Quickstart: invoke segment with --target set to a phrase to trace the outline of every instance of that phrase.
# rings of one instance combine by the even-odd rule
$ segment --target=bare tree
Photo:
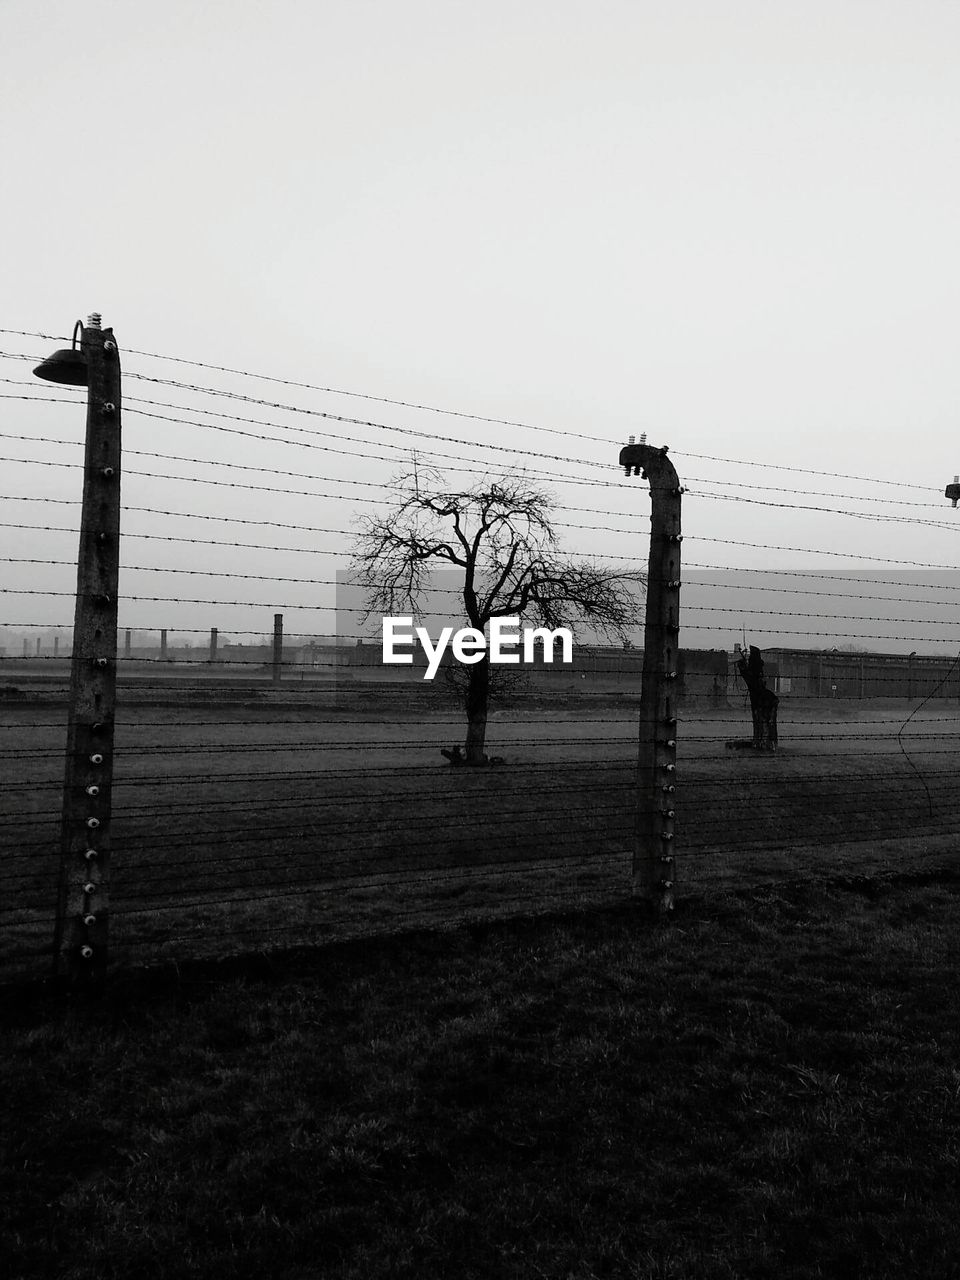
[[[462,576],[462,611],[468,625],[481,632],[493,618],[517,617],[552,630],[586,620],[599,632],[624,638],[625,629],[637,620],[636,586],[645,583],[645,575],[570,558],[560,553],[553,524],[554,498],[515,474],[483,480],[470,489],[443,489],[440,472],[420,470],[399,476],[393,483],[398,493],[397,505],[386,514],[360,517],[353,564],[357,582],[366,592],[367,616],[417,612],[418,604],[429,589],[431,572],[450,566]],[[463,762],[474,766],[486,763],[484,750],[491,675],[488,651],[469,667],[463,697],[467,723]]]
[[[522,665],[491,664],[488,671],[488,710],[498,703],[502,704],[526,693],[530,687],[529,670],[525,670]],[[442,665],[439,673],[454,703],[466,709],[472,667],[453,661],[446,661]],[[450,750],[443,750],[442,754],[454,764],[468,764],[463,747],[455,746]],[[490,763],[501,763],[500,757],[493,756],[488,758]]]

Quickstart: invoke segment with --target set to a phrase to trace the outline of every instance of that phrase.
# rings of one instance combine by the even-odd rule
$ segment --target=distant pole
[[[131,657],[132,647],[132,639],[131,630],[125,630],[124,649],[124,656],[127,660]]]
[[[639,725],[638,780],[633,873],[634,892],[658,917],[674,909],[675,853],[675,807],[677,718],[677,685],[680,602],[681,486],[666,449],[647,445],[643,436],[639,445],[632,442],[622,450],[618,459],[627,472],[648,478],[651,497],[651,524]]]
[[[160,661],[167,661],[167,630],[162,628],[160,635]]]
[[[283,617],[282,613],[275,613],[274,618],[273,647],[272,678],[273,684],[279,685],[281,680],[283,642]]]
[[[218,639],[218,628],[212,627],[210,633],[209,660],[212,664],[217,659]]]
[[[24,638],[23,643],[23,655],[25,658],[29,656],[29,643],[27,638]]]
[[[86,366],[87,404],[86,437],[61,830],[61,853],[53,963],[54,977],[64,974],[71,985],[89,985],[105,977],[108,939],[108,888],[117,655],[117,600],[119,577],[121,435],[121,375],[118,348],[111,329],[101,330],[99,315],[91,315],[81,335],[80,379]],[[40,373],[52,380],[83,382]]]
[[[53,645],[53,652],[55,658],[59,656],[59,636],[54,636]]]
[[[41,653],[41,638],[38,636],[35,643],[36,647],[36,654],[39,656]]]

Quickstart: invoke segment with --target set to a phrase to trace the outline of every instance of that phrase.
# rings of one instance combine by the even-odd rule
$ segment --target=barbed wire
[[[163,844],[166,855],[181,848],[190,852],[184,860],[166,856],[163,862],[145,866],[130,865],[139,886],[142,880],[169,884],[173,877],[166,873],[183,866],[199,878],[208,879],[211,872],[250,863],[252,871],[265,878],[273,871],[285,873],[294,860],[310,860],[313,876],[373,857],[390,858],[392,871],[404,870],[396,849],[404,846],[387,819],[381,820],[382,830],[364,824],[360,817],[332,827],[322,809],[312,818],[309,812],[296,823],[272,823],[259,827],[254,823],[190,832],[174,828]],[[498,825],[491,814],[467,816],[438,825],[434,814],[431,835],[421,840],[410,838],[410,854],[434,847],[448,848],[450,839],[478,829],[484,837],[525,838],[531,848],[537,833],[523,828],[533,817],[543,825],[542,839],[552,847],[574,844],[586,860],[595,857],[601,850],[583,851],[583,832],[569,830],[550,832],[550,812],[518,810],[511,813],[511,822]],[[717,814],[684,823],[688,832],[714,834],[711,840],[687,839],[683,850],[714,849],[752,845],[765,850],[776,843],[762,830],[752,837],[716,836]],[[904,820],[889,838],[873,830],[867,838],[872,843],[886,838],[901,841],[914,837],[914,822],[926,810],[921,797],[914,802],[907,796],[902,813],[892,805],[880,808]],[[607,825],[609,843],[629,839],[630,818],[621,805],[594,811],[593,817],[621,819],[619,827]],[[821,837],[811,834],[802,814],[794,813],[782,823],[794,837],[793,846],[815,846]],[[263,848],[265,840],[283,849],[283,860],[273,865],[254,854],[217,852],[221,845],[233,851],[246,845]],[[952,807],[931,821],[927,831],[956,833],[955,790],[942,796]],[[831,844],[860,843],[864,837],[850,817],[851,830],[834,832]],[[154,837],[144,831],[142,843],[123,841],[129,858],[150,850]],[[325,844],[297,849],[291,838],[315,837],[315,823],[320,823]],[[778,809],[779,797],[773,797],[770,805],[760,807],[758,814],[774,823],[785,816]],[[571,817],[591,818],[590,807],[572,811]],[[519,868],[529,864],[524,857],[510,859]],[[331,843],[337,836],[346,842],[346,848]],[[27,870],[20,872],[25,880],[30,876]]]
[[[291,861],[273,869],[284,871],[284,879],[272,883],[322,886],[378,873],[405,878],[410,871],[425,873],[442,869],[453,874],[475,870],[477,855],[490,854],[481,844],[457,851],[461,858],[470,857],[470,862],[432,861],[431,852],[448,853],[451,842],[463,844],[493,835],[491,828],[470,821],[429,838],[402,854],[395,849],[391,857],[381,844],[360,844],[353,850],[330,850],[320,863],[314,847],[297,849],[292,840],[309,835],[303,825],[278,827],[277,831],[239,829],[226,832],[218,843],[240,850],[232,854],[217,853],[218,841],[209,842],[210,855],[201,862],[190,856],[190,840],[173,840],[164,846],[172,855],[185,849],[186,857],[171,856],[162,866],[172,874],[148,874],[155,869],[137,867],[135,888],[114,887],[112,908],[122,897],[140,902],[153,896],[144,890],[161,887],[168,900],[184,906],[181,896],[186,889],[243,892],[248,888],[237,879],[245,874],[255,877],[265,899],[270,897],[271,868],[254,850],[283,842],[290,846]],[[742,840],[734,837],[689,840],[684,847],[684,859],[701,853],[719,855],[742,847],[744,851],[770,852],[785,848],[810,851],[817,843],[801,825],[778,833],[761,831]],[[531,843],[523,856],[504,859],[518,873],[534,871],[543,855],[570,846],[574,858],[590,864],[609,856],[630,858],[626,848],[612,853],[600,847],[584,853],[582,834],[565,832],[552,839],[544,832],[542,849]],[[958,835],[953,813],[922,822],[919,811],[908,806],[906,816],[923,838]],[[829,843],[836,847],[882,841],[886,837],[847,830],[830,833]],[[43,879],[18,866],[9,881],[10,887],[40,886]],[[607,844],[627,845],[630,836],[620,827],[608,836]],[[915,837],[902,826],[888,839],[901,845]],[[521,839],[523,831],[506,828],[502,834],[505,840]],[[338,833],[348,842],[358,832],[356,828]],[[254,852],[243,852],[244,846],[253,846]]]
[[[300,707],[296,716],[288,719],[277,713],[284,711],[282,703],[269,703],[258,718],[232,717],[220,721],[208,714],[200,719],[191,719],[178,713],[175,722],[176,729],[204,728],[217,731],[227,728],[296,728],[299,732],[312,724],[327,729],[345,726],[382,726],[396,723],[396,717],[404,715],[403,705],[387,705],[379,715],[368,718],[346,711],[339,720],[335,717],[338,708],[309,705],[315,714],[313,719],[305,718]],[[624,711],[615,716],[580,715],[565,697],[563,707],[534,716],[519,695],[514,709],[525,723],[551,725],[570,720],[578,726],[615,724],[636,731],[635,702],[629,703]],[[678,721],[682,731],[682,744],[697,739],[686,732],[685,726],[690,723],[698,724],[744,726],[744,712],[735,710],[727,703],[722,714],[717,714],[712,707],[678,708]],[[807,700],[811,719],[791,719],[789,712],[798,710],[787,697],[781,701],[780,727],[793,729],[811,726],[823,731],[823,712],[829,709],[834,699],[813,697]],[[44,720],[0,720],[0,734],[11,729],[47,729],[61,733],[62,723]],[[463,711],[442,713],[432,709],[429,721],[422,720],[418,709],[411,713],[418,723],[441,724],[463,726]],[[885,715],[843,717],[843,726],[892,726],[889,709]],[[960,726],[960,708],[950,715],[926,715],[917,724],[947,724]],[[170,717],[152,720],[136,714],[136,729],[172,727]],[[538,711],[544,693],[538,691],[528,696]],[[836,735],[837,741],[856,736],[844,732]],[[737,700],[742,697],[747,716],[748,695],[737,695]],[[799,740],[806,741],[819,736],[803,734]],[[922,698],[924,705],[932,699],[927,696]],[[503,710],[497,713],[501,717],[508,713]],[[348,692],[358,691],[354,685]],[[958,695],[949,695],[952,702]]]
[[[806,548],[797,546],[755,543],[742,539],[725,539],[704,535],[690,535],[690,540],[737,547],[782,552],[792,552],[880,563],[887,566],[896,565],[918,568],[938,569],[956,572],[956,566],[939,562],[920,561],[868,555],[857,552],[838,551],[831,548]],[[208,478],[175,476],[163,473],[143,472],[128,468],[125,473],[153,479],[166,479],[184,483],[207,485],[258,492],[281,493],[288,496],[326,497],[316,492],[223,481]],[[32,459],[6,458],[0,455],[0,461],[12,461],[17,463],[78,469],[83,464],[63,463]],[[643,556],[629,557],[616,555],[614,559],[627,562],[646,560]],[[896,522],[897,518],[889,517]]]
[[[392,765],[305,768],[284,770],[234,769],[208,773],[132,773],[114,776],[113,787],[115,793],[126,788],[173,787],[181,797],[189,788],[206,788],[212,784],[249,783],[297,783],[325,778],[345,778],[398,777],[410,778],[422,775],[440,777],[470,775],[466,782],[457,785],[473,787],[478,780],[498,778],[497,766],[482,770],[454,770],[434,759],[431,763]],[[635,752],[625,755],[553,760],[515,760],[498,767],[536,775],[553,772],[614,769],[631,771],[635,763]],[[787,789],[806,786],[812,782],[836,784],[836,772],[815,773],[804,770],[800,775],[784,774],[750,779],[757,785]],[[901,758],[892,750],[857,750],[855,756],[848,752],[819,752],[817,758],[858,762],[873,757],[897,761]],[[57,791],[62,788],[62,778],[24,782],[8,781],[0,783],[1,792],[20,793],[28,784],[31,789]],[[944,756],[955,762],[946,769],[929,768],[926,775],[956,778],[957,748],[952,745],[939,750],[926,747],[924,754],[929,757]],[[388,748],[408,754],[415,749],[435,757],[450,739],[438,738],[435,742],[412,747],[392,741]],[[844,782],[877,783],[875,770],[861,770],[852,766],[843,772]],[[682,761],[684,768],[717,763],[717,752],[688,754]],[[539,738],[496,744],[501,747],[560,745],[582,745],[582,739],[572,739],[565,743],[546,744]],[[697,788],[729,787],[730,777],[696,778]],[[600,742],[598,747],[634,746],[626,737],[618,742]],[[629,807],[620,806],[619,813],[630,813]],[[332,744],[331,749],[343,749],[341,744]],[[412,796],[411,804],[423,798]],[[357,750],[369,749],[361,743]]]
[[[744,488],[797,495],[842,498],[851,501],[889,505],[893,504],[918,508],[942,509],[942,502],[918,502],[910,500],[817,490],[801,489],[719,479],[714,477],[689,476],[684,479],[685,484],[699,483],[725,487]],[[180,424],[237,434],[263,442],[299,448],[320,448],[326,451],[338,451],[316,443],[312,437],[309,441],[295,440],[232,428],[130,408],[130,403],[151,405],[155,407],[183,410],[183,406],[168,402],[128,396],[125,401],[128,412]],[[609,469],[613,464],[553,455],[546,455],[533,451],[490,445],[483,442],[456,440],[458,444],[476,451],[492,448],[519,456],[526,456],[566,462],[579,466],[584,465]],[[255,419],[204,408],[195,407],[192,411],[252,425],[271,426],[279,430],[294,432],[314,437],[316,433],[306,429],[260,419]],[[408,435],[417,435],[433,441],[436,437],[426,432],[414,432],[409,429],[357,419],[341,418],[337,420],[354,425],[367,426],[386,431],[398,431]],[[460,463],[463,456],[442,453],[432,450],[422,458],[429,464],[433,458]],[[409,452],[409,446],[379,443],[378,447],[393,448],[405,453]],[[51,397],[30,396],[17,398],[47,400]],[[45,437],[16,436],[25,440],[41,439]],[[351,454],[367,458],[374,458],[376,454]],[[336,438],[354,439],[353,435],[344,435]],[[75,443],[52,439],[51,443]],[[811,507],[801,509],[824,510],[828,509]],[[631,516],[635,513],[617,513]],[[928,486],[929,491],[940,493]],[[276,474],[294,474],[280,472]],[[9,382],[13,380],[0,379]],[[267,470],[272,468],[257,468]]]
[[[516,428],[532,430],[605,444],[622,444],[622,441],[507,419],[486,416],[419,403],[280,378],[265,374],[133,349],[129,352],[145,358],[163,360],[302,389],[356,398]],[[700,454],[675,451],[677,456],[788,472],[817,475],[833,478],[934,492],[940,492],[932,486],[811,468]],[[267,405],[289,411],[298,411],[299,407],[283,402],[267,401],[203,384],[186,383],[168,379],[156,379],[135,373],[128,375],[189,391]],[[12,329],[0,329],[0,333],[21,336],[41,337],[47,340],[68,341],[66,337]],[[39,359],[43,357],[18,355],[14,358]]]
[[[435,752],[448,743],[449,736],[438,737],[431,740],[412,742],[394,737],[385,739],[310,739],[295,743],[279,742],[275,739],[256,739],[242,743],[225,743],[213,740],[197,743],[140,742],[123,746],[123,758],[129,759],[141,756],[168,755],[180,758],[196,755],[208,755],[214,742],[219,756],[260,754],[269,750],[274,756],[343,751],[377,751],[401,748],[407,753],[414,751]],[[883,733],[836,734],[822,733],[795,736],[790,740],[793,747],[815,743],[841,743],[847,746],[869,742],[884,742],[900,745],[899,734]],[[583,744],[583,736],[559,737],[513,737],[496,733],[497,749],[510,749],[520,746],[556,747]],[[63,748],[20,748],[13,750],[0,749],[0,759],[21,760],[62,760]],[[636,729],[632,721],[577,721],[580,725],[589,723],[620,724],[626,731],[624,737],[592,740],[592,745],[611,745],[627,741],[631,747],[636,745]],[[942,744],[960,738],[960,714],[951,722],[958,728],[956,733],[913,733],[908,739],[911,744],[931,742]],[[684,734],[682,746],[713,744],[726,747],[727,735]],[[946,745],[933,750],[925,748],[925,754],[956,753],[957,746]],[[847,752],[827,749],[820,756],[845,756]],[[705,758],[680,754],[684,764]],[[858,757],[868,754],[879,755],[892,753],[858,751]],[[449,726],[462,724],[462,718],[445,722]],[[372,722],[344,721],[344,725]],[[272,770],[267,770],[263,777],[274,777]],[[736,722],[741,729],[746,721],[742,719]]]
[[[904,586],[902,579],[886,579],[821,571],[728,565],[685,560],[684,572],[692,569],[743,575],[770,575],[795,579],[807,578],[872,585]],[[294,531],[351,534],[356,531],[328,526],[316,526],[198,512],[180,512],[167,509],[123,504],[123,511],[258,527],[280,528]],[[721,586],[726,589],[741,589],[775,591],[791,594],[835,594],[792,587],[766,587],[733,581],[710,583],[695,578],[689,584],[696,586]],[[839,554],[830,549],[781,547],[764,544],[749,544],[731,540],[702,538],[698,540],[722,542],[726,545],[746,545],[769,550],[796,551],[812,554]],[[79,501],[38,496],[0,494],[0,500],[79,506]],[[876,562],[939,569],[955,573],[960,572],[955,566],[909,561],[893,561],[885,557],[846,557],[868,559]],[[233,540],[203,540],[207,545],[246,546],[261,550],[297,551],[301,548],[276,547],[265,544],[238,544]],[[63,527],[37,526],[5,521],[2,527],[77,533],[79,526]],[[960,584],[920,582],[907,584],[918,588],[940,591],[960,591]],[[935,604],[939,602],[901,597],[850,596],[850,598],[896,600],[902,603]],[[133,538],[162,538],[166,536],[123,532],[121,536]],[[168,540],[182,542],[201,541],[170,536]],[[639,557],[615,557],[628,562],[643,559]],[[349,501],[360,502],[366,500],[353,496]]]
[[[366,612],[360,607],[347,609],[333,604],[316,604],[269,601],[247,601],[178,596],[153,596],[123,592],[119,595],[118,600],[155,603],[198,604],[222,607],[272,608],[286,612]],[[954,642],[944,636],[908,635],[830,630],[804,629],[770,625],[766,630],[769,636],[800,638],[815,637],[837,640],[881,640],[891,643],[915,643],[946,644]],[[34,595],[71,598],[74,592],[32,588],[0,587],[0,595]],[[250,575],[187,570],[152,569],[141,567],[146,571],[241,579]],[[340,640],[366,641],[372,645],[380,643],[377,638],[369,634],[341,631]],[[724,627],[716,623],[686,623],[683,630],[715,632]],[[740,614],[754,611],[718,607],[703,607],[703,611]],[[298,581],[306,585],[320,585],[325,580],[288,579],[277,578],[276,581]],[[900,622],[904,619],[864,619],[851,615],[855,621]],[[956,626],[952,621],[929,620],[924,625]],[[793,614],[814,619],[820,617],[834,619],[836,614]],[[169,658],[170,663],[190,664],[193,659]],[[21,655],[10,655],[4,661],[23,661]],[[138,656],[136,661],[148,662],[161,660]],[[565,664],[565,671],[580,671],[572,664]],[[336,665],[332,659],[330,663],[314,662],[311,666]],[[52,655],[36,655],[37,660],[52,659]],[[784,617],[789,615],[763,613],[763,616]],[[244,666],[245,660],[229,659],[236,664]],[[740,629],[729,624],[726,629]],[[139,567],[126,566],[131,571]],[[615,648],[614,653],[624,652]],[[263,665],[252,659],[255,665]]]
[[[686,489],[688,496],[717,501],[729,501],[777,508],[837,515],[876,522],[906,524],[956,531],[958,526],[945,521],[936,521],[914,516],[905,516],[849,510],[844,508],[819,506],[813,504],[768,500],[737,495]],[[317,478],[311,473],[296,472],[260,464],[246,464],[127,448],[125,454],[167,461],[185,462],[193,465],[214,466],[293,478],[313,480]],[[311,442],[310,447],[334,454],[371,460],[374,455]],[[530,478],[549,481],[591,485],[603,483],[568,477],[559,477],[553,473],[542,473]],[[8,438],[81,447],[81,441],[64,441],[47,437],[31,437],[0,433]],[[212,480],[138,472],[127,468],[127,474],[149,475],[170,480],[191,480],[195,482],[229,484]],[[587,528],[629,535],[629,530],[599,526],[561,525],[556,527]],[[459,464],[457,459],[457,464],[446,469],[474,474],[487,474]],[[42,465],[43,459],[7,459]],[[176,418],[187,425],[203,425]],[[940,505],[929,503],[912,505],[931,507]],[[837,495],[848,499],[857,500],[854,495]],[[71,465],[48,461],[47,465]],[[289,490],[302,496],[305,491]],[[249,486],[260,490],[265,486]],[[452,455],[437,455],[446,458]],[[311,492],[310,496],[321,496]]]
[[[162,360],[301,389],[356,398],[515,428],[531,430],[609,445],[621,443],[610,437],[596,437],[583,433],[438,407],[416,402],[285,379],[266,374],[129,348],[130,353],[144,358]],[[935,492],[940,492],[931,486],[823,470],[759,462],[755,459],[747,460],[680,452],[677,456],[720,462],[729,465],[746,465],[781,471],[826,476],[834,478]],[[68,341],[66,337],[13,329],[0,329],[0,333],[29,337],[37,337],[52,341]],[[216,395],[236,395],[220,389],[170,381],[170,385]],[[291,408],[281,401],[276,407]],[[36,356],[17,357],[28,359],[41,359]]]
[[[775,619],[792,618],[829,619],[840,621],[911,623],[915,620],[910,618],[799,611],[757,609],[739,606],[685,605],[684,612],[707,613],[736,613],[738,617],[757,615]],[[176,566],[157,566],[129,564],[124,566],[125,572],[148,572],[229,579],[264,581],[264,575],[209,569],[192,569]],[[0,563],[76,567],[73,560],[0,556]],[[308,585],[338,585],[336,580],[271,575],[268,581],[288,584],[293,583]],[[941,620],[925,619],[923,626],[960,626],[956,619]],[[337,606],[338,612],[362,613],[370,612],[363,606]],[[323,549],[316,554],[349,556],[349,552],[339,552]],[[343,639],[364,638],[356,634],[343,633]],[[460,594],[454,589],[443,589],[444,594]],[[189,542],[202,540],[185,539]],[[798,633],[803,634],[825,634],[821,633]]]
[[[535,849],[536,830],[523,830],[534,818],[542,828],[541,839],[552,847],[575,843],[584,858],[594,857],[599,850],[583,851],[584,833],[567,828],[553,835],[548,811],[512,810],[509,822],[498,823],[493,815],[465,815],[462,820],[440,822],[441,814],[429,815],[430,835],[421,840],[398,837],[387,819],[365,825],[361,817],[333,826],[322,806],[291,823],[219,825],[209,831],[172,828],[164,843],[164,862],[139,865],[139,857],[149,853],[155,838],[145,831],[138,840],[125,833],[126,825],[118,825],[130,875],[136,875],[136,883],[178,883],[170,873],[180,868],[199,879],[208,880],[212,871],[220,872],[249,863],[260,877],[285,873],[298,862],[309,861],[314,876],[370,857],[390,858],[392,870],[402,870],[398,848],[407,848],[412,854],[431,848],[448,846],[451,838],[462,839],[474,830],[488,839],[525,837],[529,849]],[[745,846],[770,847],[772,833],[762,831],[764,821],[778,824],[781,834],[794,834],[794,844],[811,846],[819,842],[798,812],[784,819],[781,797],[774,796],[766,806],[758,798],[757,829],[741,841]],[[684,853],[699,848],[723,849],[741,844],[736,835],[717,836],[718,815],[712,813],[702,820],[685,820]],[[870,840],[909,840],[927,808],[919,794],[915,800],[905,796],[903,812],[892,806],[879,806],[878,813],[900,820],[887,837],[872,829]],[[34,850],[47,847],[47,842],[18,841],[19,857],[7,859],[8,873],[17,871],[23,881],[42,880],[33,866]],[[629,840],[630,815],[620,805],[595,810],[592,817],[620,820],[605,824],[609,841]],[[944,806],[939,815],[928,818],[926,832],[953,831],[956,825],[956,791],[937,793]],[[243,846],[263,849],[266,841],[282,849],[282,860],[273,864],[256,854],[242,853]],[[859,842],[863,836],[852,816],[847,830],[834,831],[832,843]],[[592,819],[589,806],[571,811],[571,819]],[[169,855],[181,848],[189,853],[183,860]],[[314,843],[318,825],[324,842]],[[310,843],[298,849],[296,838]],[[696,839],[700,833],[713,839]],[[525,859],[513,859],[520,867]],[[57,828],[50,822],[52,836]]]

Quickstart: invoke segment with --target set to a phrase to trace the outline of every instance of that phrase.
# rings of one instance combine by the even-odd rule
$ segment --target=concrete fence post
[[[667,449],[632,442],[622,450],[618,459],[628,474],[642,474],[649,482],[651,501],[651,523],[639,726],[638,779],[633,867],[634,893],[659,916],[673,909],[676,860],[675,817],[678,670],[679,661],[680,599],[681,489],[675,469],[667,457]]]
[[[274,618],[272,672],[272,681],[274,685],[279,685],[281,681],[283,645],[283,617],[282,613],[275,613]]]
[[[111,329],[100,330],[100,316],[92,316],[81,334],[81,351],[86,364],[87,392],[86,438],[62,812],[60,869],[53,952],[53,977],[65,976],[71,986],[87,986],[103,980],[107,962],[109,903],[108,892],[117,656],[117,606],[119,564],[121,444],[120,355]]]

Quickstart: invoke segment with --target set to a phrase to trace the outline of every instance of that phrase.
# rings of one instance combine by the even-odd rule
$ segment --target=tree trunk
[[[747,687],[750,696],[753,727],[753,745],[755,749],[775,751],[777,746],[777,711],[779,699],[766,685],[763,673],[764,666],[760,650],[750,645],[749,660],[741,658],[736,666]]]
[[[465,707],[468,721],[465,745],[465,756],[467,765],[483,765],[486,759],[484,750],[490,685],[490,667],[488,655],[484,654],[482,660],[469,668],[469,676],[465,699]]]

